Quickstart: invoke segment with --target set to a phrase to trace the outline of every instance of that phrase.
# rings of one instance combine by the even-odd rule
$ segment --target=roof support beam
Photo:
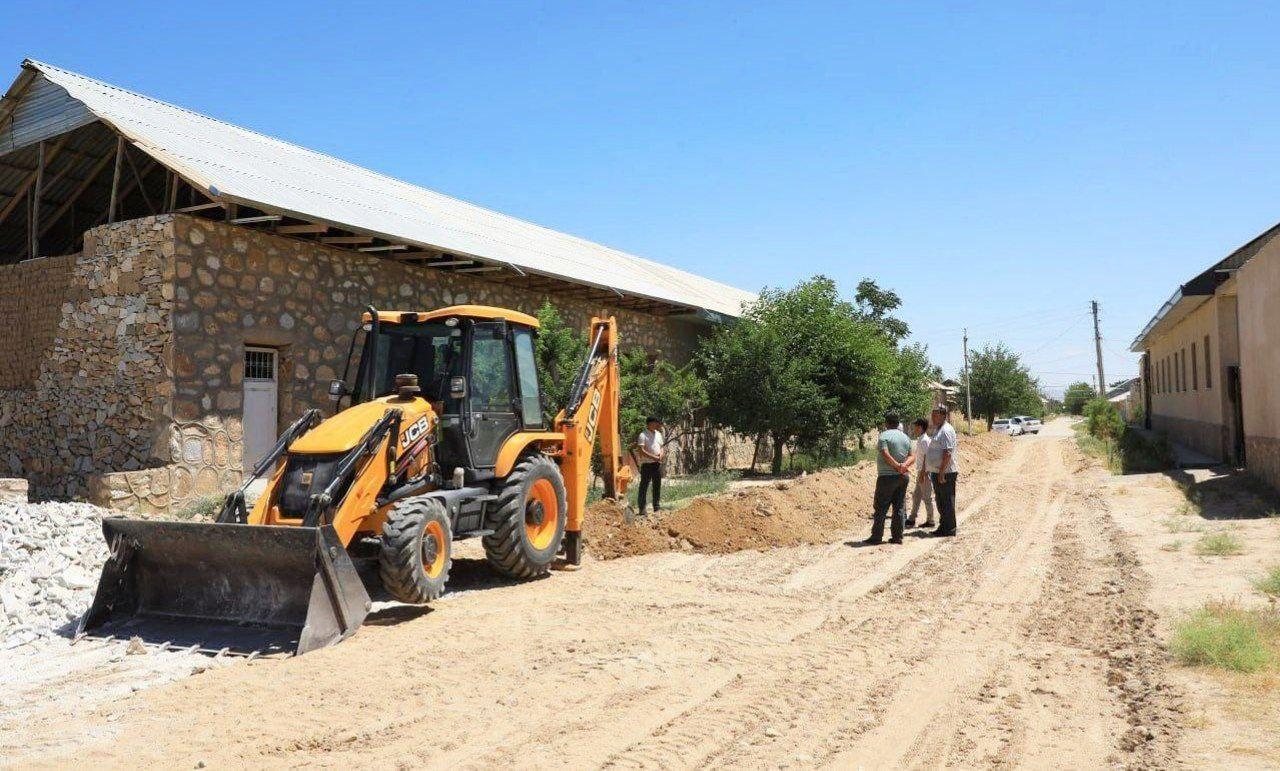
[[[275,231],[280,234],[321,234],[329,231],[329,226],[322,224],[292,224],[279,226]]]
[[[159,213],[152,203],[149,196],[146,191],[144,183],[136,165],[128,152],[126,146],[124,154],[145,204],[153,216]]]
[[[123,135],[118,135],[115,154],[115,162],[110,195],[107,219],[108,223],[114,223],[116,215],[119,196],[118,194],[124,148],[124,139]]]
[[[41,140],[38,145],[36,177],[32,193],[32,211],[31,218],[28,224],[30,243],[30,257],[33,259],[39,256],[39,242],[41,201],[44,190],[44,172],[46,156],[45,151],[45,141]]]
[[[176,213],[192,213],[217,208],[223,208],[225,204],[218,202],[207,202],[207,203],[178,208],[172,210]]]
[[[62,217],[93,182],[111,160],[112,156],[108,153],[100,159],[76,188],[59,207],[49,219],[41,228],[40,235],[42,236],[59,221]]]
[[[338,245],[371,244],[374,239],[368,236],[333,236],[331,237],[322,237],[318,239],[321,243],[333,245]]]
[[[32,171],[15,192],[10,200],[0,212],[0,225],[4,222],[27,193],[34,183],[38,169]],[[68,135],[64,134],[59,139],[57,143],[46,157],[46,163],[54,160],[63,147]]]

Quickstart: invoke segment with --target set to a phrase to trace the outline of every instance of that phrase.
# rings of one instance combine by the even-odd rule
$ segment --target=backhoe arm
[[[591,460],[595,439],[599,437],[606,497],[616,499],[624,497],[632,476],[631,468],[626,464],[619,424],[620,379],[616,320],[612,317],[592,319],[589,352],[572,388],[568,403],[555,419],[555,430],[564,434],[561,468],[565,479],[567,500],[566,558],[576,565],[591,468]]]

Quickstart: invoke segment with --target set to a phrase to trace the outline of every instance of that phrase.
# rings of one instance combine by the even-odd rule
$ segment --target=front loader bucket
[[[77,632],[95,637],[141,637],[145,642],[236,653],[302,653],[342,641],[361,625],[370,607],[369,598],[350,558],[331,526],[305,527],[154,521],[111,518],[103,520],[103,531],[111,551],[91,607],[81,620]]]

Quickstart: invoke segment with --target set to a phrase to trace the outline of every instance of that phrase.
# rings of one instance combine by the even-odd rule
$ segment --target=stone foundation
[[[1280,492],[1280,439],[1272,437],[1262,437],[1254,436],[1246,438],[1246,465],[1247,471],[1265,482],[1276,490]]]
[[[1227,457],[1226,444],[1229,430],[1221,424],[1172,417],[1167,415],[1153,414],[1151,418],[1152,428],[1165,434],[1168,439],[1196,450],[1219,461],[1225,461]]]

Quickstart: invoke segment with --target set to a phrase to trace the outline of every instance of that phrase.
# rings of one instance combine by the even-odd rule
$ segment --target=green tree
[[[901,300],[897,292],[880,288],[876,282],[869,278],[864,278],[857,286],[854,303],[859,317],[868,321],[878,328],[890,341],[896,345],[909,334],[909,326],[904,322],[890,314],[901,306]]]
[[[544,410],[549,418],[554,417],[567,403],[573,380],[586,357],[588,346],[587,336],[585,330],[577,330],[567,324],[557,308],[549,302],[543,302],[536,315],[541,324],[536,337],[535,352]]]
[[[734,324],[719,328],[704,340],[697,357],[706,377],[709,414],[715,423],[748,435],[768,434],[773,441],[772,471],[781,472],[784,446],[793,443],[805,448],[828,446],[834,437],[844,437],[850,429],[872,425],[889,400],[897,370],[894,347],[881,329],[864,317],[853,304],[840,299],[835,283],[825,276],[817,276],[789,290],[765,289]]]
[[[635,348],[622,355],[619,360],[621,401],[619,423],[624,444],[630,445],[645,427],[647,417],[656,417],[665,424],[665,442],[679,447],[683,438],[697,426],[700,411],[706,407],[707,397],[705,383],[692,365],[678,367],[663,359],[652,359],[644,349]]]
[[[1022,364],[1019,356],[1002,344],[987,346],[970,355],[969,382],[961,384],[960,403],[965,404],[968,397],[967,389],[972,388],[972,408],[975,414],[986,418],[989,429],[996,416],[1003,414],[1014,414],[1031,407],[1032,401],[1038,402],[1038,384]]]
[[[667,427],[667,441],[678,445],[680,439],[695,427],[699,411],[706,406],[706,387],[693,365],[678,367],[663,359],[652,359],[644,349],[637,347],[622,354],[619,359],[620,379],[620,404],[619,427],[624,443],[632,442],[643,428],[646,416],[658,417]],[[557,308],[547,301],[537,312],[540,325],[535,350],[544,405],[549,416],[555,416],[565,405],[574,380],[586,356],[589,344],[585,330],[576,330],[567,324]]]
[[[1072,415],[1081,415],[1087,403],[1099,395],[1089,383],[1082,381],[1078,381],[1069,385],[1066,390],[1062,402],[1063,408]]]
[[[1097,438],[1110,442],[1118,439],[1124,433],[1125,423],[1117,408],[1110,402],[1103,398],[1094,398],[1085,405],[1084,412],[1087,418],[1086,427],[1089,433]]]
[[[900,347],[895,353],[896,365],[888,400],[887,408],[896,410],[902,415],[904,421],[927,416],[932,403],[932,394],[927,384],[940,378],[937,368],[929,359],[927,349],[924,344],[917,343],[912,345]]]

